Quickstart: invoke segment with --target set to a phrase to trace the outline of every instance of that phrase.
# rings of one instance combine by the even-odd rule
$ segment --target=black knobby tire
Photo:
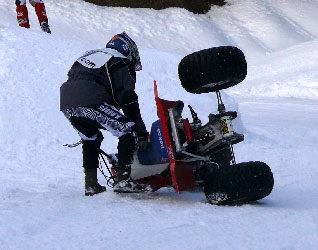
[[[207,174],[205,175],[204,186],[204,192],[208,201],[212,204],[221,205],[232,205],[259,200],[269,195],[273,189],[274,183],[273,175],[267,163],[255,161],[257,162],[249,162],[241,163],[225,167],[210,167]]]
[[[237,84],[244,80],[247,74],[247,64],[243,52],[236,47],[228,46],[222,46],[220,47],[215,47],[199,51],[186,56],[180,61],[178,68],[179,78],[183,87],[187,92],[198,94],[203,93],[214,92],[219,90],[228,88]]]

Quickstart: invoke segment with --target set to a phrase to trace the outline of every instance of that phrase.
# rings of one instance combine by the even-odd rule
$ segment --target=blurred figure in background
[[[37,15],[41,29],[45,32],[51,34],[51,31],[49,27],[48,20],[46,13],[45,6],[42,0],[29,0],[30,4],[35,8],[35,11]],[[19,26],[27,28],[30,28],[29,20],[28,15],[28,10],[26,6],[26,0],[17,0],[15,1],[16,5],[17,19]]]

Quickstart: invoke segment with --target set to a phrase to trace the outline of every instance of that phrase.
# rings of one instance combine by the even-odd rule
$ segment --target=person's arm
[[[138,97],[135,91],[136,78],[135,77],[135,71],[129,68],[129,66],[125,64],[126,65],[118,65],[122,67],[117,67],[115,71],[113,71],[112,78],[114,90],[116,94],[119,104],[121,107],[125,116],[131,121],[136,124],[132,127],[137,133],[139,141],[147,141],[148,137],[148,133],[146,129],[145,125],[142,119],[139,106]]]
[[[142,121],[139,108],[138,97],[135,91],[136,78],[135,71],[129,67],[129,63],[128,63],[123,60],[121,60],[111,67],[112,71],[111,78],[114,97],[122,109],[126,117],[130,120],[134,122],[138,122]]]

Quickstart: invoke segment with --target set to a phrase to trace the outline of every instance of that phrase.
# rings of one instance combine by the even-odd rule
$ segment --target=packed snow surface
[[[231,0],[229,5],[221,8],[213,7],[206,15],[196,15],[185,10],[176,8],[161,10],[98,7],[78,0],[45,0],[52,36],[40,31],[34,10],[28,3],[31,28],[27,30],[17,26],[14,1],[0,0],[0,219],[0,249],[214,249],[318,249],[318,80],[318,1]],[[104,47],[105,43],[115,34],[124,30],[135,39],[140,48],[144,70],[137,74],[138,81],[136,90],[139,95],[141,111],[148,129],[157,118],[153,94],[153,80],[157,80],[160,97],[170,100],[183,100],[186,104],[191,104],[205,122],[209,113],[217,111],[215,94],[193,95],[185,92],[178,81],[177,66],[183,56],[201,49],[225,45],[237,46],[244,51],[248,64],[248,75],[243,83],[221,92],[228,111],[234,109],[239,111],[238,129],[244,132],[246,140],[234,147],[237,162],[257,160],[266,162],[271,168],[275,179],[274,191],[267,197],[255,203],[238,206],[214,206],[207,203],[202,192],[185,192],[178,194],[171,189],[164,188],[152,194],[126,195],[115,194],[110,187],[107,192],[93,197],[84,197],[84,176],[81,166],[81,148],[67,149],[61,145],[79,141],[78,135],[59,110],[59,87],[66,80],[68,71],[73,62],[86,50]],[[116,152],[117,139],[104,132],[105,139],[102,146],[106,152]],[[99,175],[100,183],[105,184],[103,176]]]

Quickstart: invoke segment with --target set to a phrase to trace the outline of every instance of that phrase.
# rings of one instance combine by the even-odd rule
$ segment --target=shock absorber
[[[234,131],[232,127],[232,120],[230,116],[226,115],[225,115],[220,118],[220,120],[222,133],[224,137],[227,137],[233,135]],[[220,114],[222,114],[226,112],[226,109],[224,104],[222,100],[221,93],[218,91],[216,91],[216,94],[218,102],[218,110]],[[232,164],[236,164],[236,161],[232,143],[229,143],[230,148],[231,152],[232,160]]]
[[[216,91],[217,98],[218,102],[218,109],[219,113],[224,113],[226,111],[225,106],[222,100],[221,95],[219,91]]]

